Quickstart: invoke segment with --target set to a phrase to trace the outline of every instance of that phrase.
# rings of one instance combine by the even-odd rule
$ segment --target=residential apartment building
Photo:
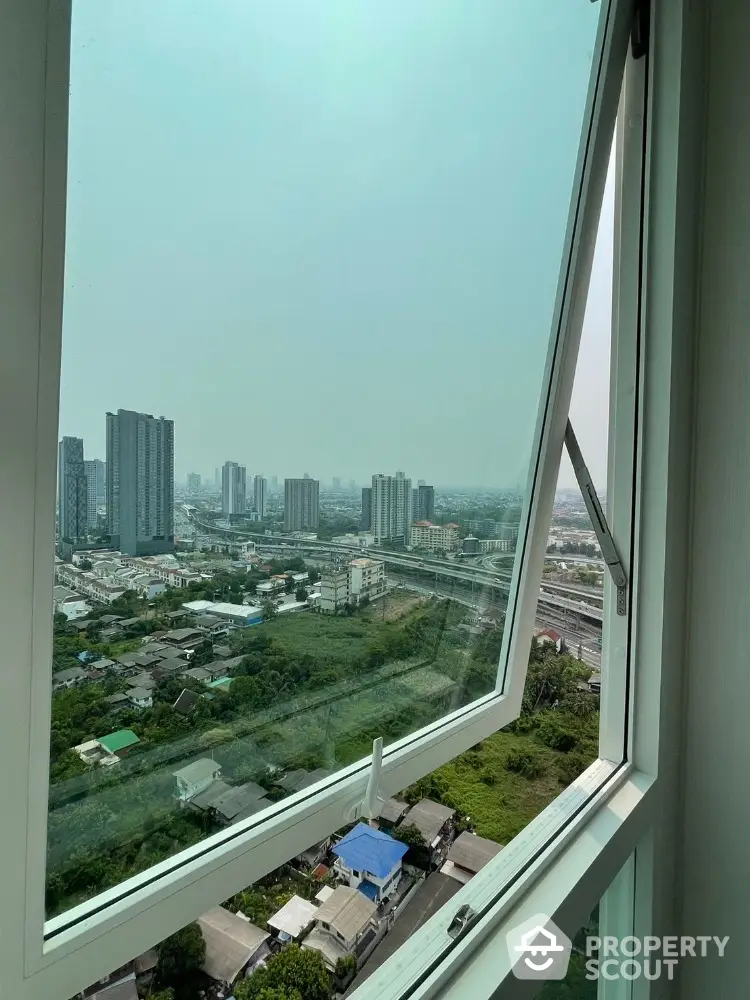
[[[319,481],[312,479],[307,474],[301,479],[285,479],[284,510],[284,531],[299,531],[312,530],[317,531],[319,523]]]
[[[255,510],[261,519],[265,518],[266,509],[268,481],[261,475],[254,476],[254,504]]]
[[[349,563],[350,577],[350,596],[356,598],[358,602],[364,597],[371,599],[385,592],[386,586],[385,564],[382,562],[366,558],[356,558]]]
[[[244,515],[246,508],[246,468],[235,462],[228,461],[223,464],[221,476],[222,500],[222,512],[225,517],[240,516]]]
[[[434,486],[425,485],[421,480],[419,486],[412,490],[412,517],[414,521],[427,520],[432,520],[435,512]]]
[[[188,473],[186,482],[188,494],[191,496],[195,496],[200,492],[201,486],[201,475],[196,473]]]
[[[326,613],[334,613],[342,609],[348,604],[356,604],[365,597],[373,599],[386,591],[385,563],[366,558],[356,558],[345,564],[338,563],[321,570],[320,588],[321,594],[319,608]]]
[[[58,476],[59,536],[61,541],[67,538],[73,541],[86,537],[88,514],[88,494],[84,458],[83,439],[72,437],[63,437],[58,446]]]
[[[335,564],[321,569],[320,584],[320,599],[319,608],[325,613],[334,613],[344,608],[349,601],[351,596],[350,585],[350,567],[345,564]]]
[[[84,460],[84,468],[87,486],[87,515],[86,522],[89,529],[97,526],[98,518],[98,504],[105,501],[104,492],[105,485],[103,473],[104,464],[100,459]],[[101,496],[98,479],[98,467],[102,468],[101,483]]]
[[[399,471],[393,476],[378,474],[372,477],[371,496],[371,529],[377,543],[385,541],[401,541],[405,544],[409,544],[410,527],[412,519],[412,496],[411,479],[404,476],[403,472]]]
[[[411,544],[413,548],[418,548],[430,551],[453,551],[459,548],[460,544],[459,531],[459,526],[455,524],[437,525],[425,520],[414,523],[411,528]]]
[[[113,545],[126,555],[148,555],[174,551],[173,509],[174,505],[174,425],[172,420],[143,413],[120,409],[115,413],[106,413],[107,454],[106,508],[107,512],[107,530]]]
[[[372,487],[363,487],[361,493],[362,498],[361,505],[361,513],[359,527],[359,531],[368,531],[371,529],[372,517],[372,500],[373,492]]]

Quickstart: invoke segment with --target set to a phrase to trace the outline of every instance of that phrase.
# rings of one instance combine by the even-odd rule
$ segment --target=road
[[[601,630],[594,625],[578,624],[564,612],[556,614],[545,609],[538,609],[535,621],[537,630],[553,627],[564,639],[572,655],[578,656],[580,647],[580,659],[598,673],[601,669],[601,652],[597,643],[601,636]],[[484,592],[473,596],[457,594],[452,586],[445,582],[428,587],[417,582],[392,575],[388,577],[389,587],[402,587],[427,596],[434,594],[447,597],[479,614],[502,620],[505,614],[505,608],[487,601]]]
[[[374,557],[390,566],[416,570],[422,573],[435,574],[435,579],[446,578],[458,580],[471,585],[487,586],[507,594],[510,588],[511,570],[500,571],[495,565],[502,557],[495,555],[492,569],[473,565],[459,564],[406,553],[370,547],[366,550],[368,557]],[[262,549],[287,548],[299,552],[332,553],[350,556],[361,553],[351,547],[337,543],[314,540],[304,540],[288,536],[269,536],[238,529],[225,528],[217,529],[208,522],[202,522],[194,512],[190,518],[198,525],[217,534],[234,534],[257,539]],[[547,593],[539,599],[547,605],[567,611],[572,611],[595,622],[602,621],[602,609],[595,606],[574,602],[566,598]]]

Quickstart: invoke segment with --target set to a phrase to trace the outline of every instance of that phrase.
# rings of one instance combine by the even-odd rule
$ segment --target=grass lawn
[[[529,735],[501,731],[487,738],[483,743],[433,772],[437,778],[446,782],[452,802],[461,814],[470,816],[476,833],[505,845],[516,835],[558,795],[563,788],[555,764],[567,755],[548,748]],[[544,772],[537,778],[531,779],[507,769],[505,763],[510,753],[530,751],[545,763]]]

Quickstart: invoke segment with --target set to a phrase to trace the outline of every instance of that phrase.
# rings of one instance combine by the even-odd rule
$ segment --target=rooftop
[[[403,815],[407,812],[409,808],[408,804],[394,798],[389,798],[384,803],[379,813],[379,817],[389,823],[396,824]]]
[[[241,917],[219,906],[210,910],[197,919],[207,948],[202,968],[205,973],[217,981],[232,984],[242,970],[270,935]]]
[[[349,869],[367,872],[379,878],[384,878],[397,866],[408,850],[408,845],[396,840],[388,834],[370,827],[364,823],[360,823],[332,848],[332,852],[342,859]]]
[[[194,784],[209,778],[213,778],[220,772],[221,768],[219,764],[209,758],[200,758],[172,773],[173,777],[183,779],[186,783]]]
[[[123,729],[112,733],[98,739],[98,743],[111,754],[115,753],[138,743],[139,739],[133,731],[129,729]]]
[[[452,898],[461,888],[460,883],[439,873],[434,873],[427,877],[411,899],[408,905],[396,921],[393,927],[378,946],[350,985],[345,995],[347,997],[389,958],[436,912]]]
[[[292,938],[298,937],[317,915],[318,907],[314,904],[294,894],[289,901],[276,913],[271,916],[267,921],[268,926],[287,934]]]
[[[471,872],[476,873],[501,851],[504,845],[499,844],[494,841],[481,837],[467,831],[465,831],[458,836],[449,849],[447,856],[447,861]]]
[[[439,835],[446,822],[456,814],[454,810],[428,799],[423,799],[415,805],[408,811],[399,825],[402,826],[413,825],[419,830],[429,846]]]
[[[366,926],[377,910],[377,906],[356,889],[345,886],[338,886],[327,900],[318,909],[315,920],[319,923],[328,923],[334,931],[338,931],[348,943],[353,941],[356,937]]]

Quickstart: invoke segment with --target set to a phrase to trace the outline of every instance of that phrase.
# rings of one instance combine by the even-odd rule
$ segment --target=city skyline
[[[587,76],[566,72],[568,92],[541,97],[530,85],[523,99],[546,111],[529,133],[523,106],[497,97],[502,61],[522,42],[513,13],[481,3],[482,16],[452,16],[434,37],[419,30],[430,5],[419,0],[406,11],[387,1],[377,21],[322,17],[313,7],[300,13],[298,44],[287,46],[288,23],[281,7],[230,7],[214,13],[207,33],[205,14],[194,8],[179,20],[141,0],[128,5],[82,0],[73,13],[69,183],[60,433],[84,437],[91,455],[104,453],[102,413],[113,407],[111,380],[100,375],[102,341],[132,410],[168,414],[175,421],[178,479],[216,467],[218,447],[254,469],[310,469],[323,483],[342,475],[365,484],[374,468],[411,468],[434,485],[510,488],[526,483],[559,270],[559,247],[565,228]],[[609,386],[598,352],[593,370],[583,370],[584,399],[578,434],[594,476],[601,483],[607,421],[595,382]],[[556,180],[515,168],[504,147],[508,128],[528,145],[529,161],[543,163],[551,142],[561,151]],[[587,321],[601,347],[609,330],[609,293],[595,266]],[[241,38],[263,36],[276,55],[248,61]],[[246,453],[247,420],[263,427],[272,415],[273,434],[255,434],[251,460]],[[469,44],[477,57],[454,77],[444,71]],[[554,9],[538,30],[556,38],[566,15]],[[246,393],[227,392],[227,372],[246,372]],[[495,24],[501,45],[488,45]],[[611,245],[611,222],[601,228]],[[558,53],[567,67],[574,54]],[[254,128],[244,128],[250,107]]]

